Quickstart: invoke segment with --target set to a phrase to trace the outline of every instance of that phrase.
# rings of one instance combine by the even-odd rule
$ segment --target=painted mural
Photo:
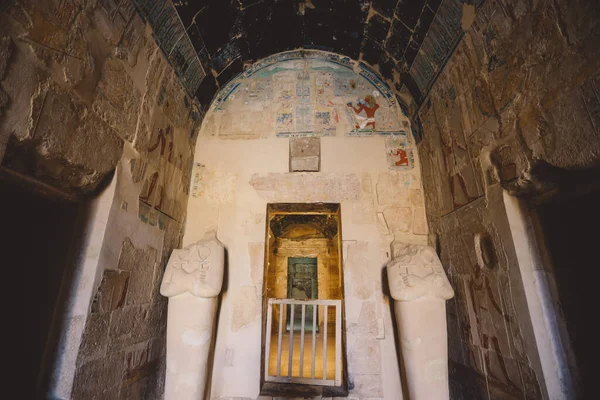
[[[234,139],[276,136],[281,137],[350,135],[355,136],[401,136],[405,142],[410,136],[408,119],[402,112],[393,93],[379,77],[362,64],[342,56],[324,52],[303,50],[282,53],[260,60],[226,85],[212,104],[203,135]]]

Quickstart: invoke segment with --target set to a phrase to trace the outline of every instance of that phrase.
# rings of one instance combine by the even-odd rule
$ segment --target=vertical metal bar
[[[305,313],[306,305],[304,302],[302,305],[302,312],[301,329],[300,350],[300,378],[304,377],[303,376],[303,364],[304,354],[305,322]]]
[[[327,323],[328,317],[328,305],[324,305],[324,323],[323,344],[323,379],[325,380],[327,379],[326,375],[327,355],[327,327],[328,321]]]
[[[316,349],[316,322],[318,310],[317,304],[313,304],[313,320],[312,341],[312,361],[311,378],[314,379],[315,377],[315,371]]]
[[[282,344],[283,322],[283,304],[279,303],[279,326],[278,339],[277,360],[277,365],[276,376],[280,376],[281,374],[281,354]]]
[[[336,370],[335,374],[336,386],[339,386],[341,383],[341,327],[342,320],[341,315],[342,310],[341,305],[341,300],[338,300],[336,304],[336,330],[335,334],[336,336],[336,345],[335,349],[336,359]]]
[[[266,334],[265,345],[265,368],[264,375],[265,377],[269,376],[270,356],[271,333],[272,327],[272,304],[270,300],[268,301],[267,318]]]
[[[291,377],[292,373],[292,368],[293,348],[293,344],[294,320],[294,313],[295,305],[291,304],[290,326],[289,345],[288,366],[288,377]]]

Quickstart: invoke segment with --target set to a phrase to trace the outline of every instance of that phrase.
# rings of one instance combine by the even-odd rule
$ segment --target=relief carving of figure
[[[158,169],[149,179],[147,183],[147,190],[139,199],[147,203],[151,203],[157,184],[159,187],[158,198],[155,205],[157,209],[161,209],[163,200],[165,195],[164,191],[166,186],[170,183],[170,175],[172,175],[169,167],[172,163],[173,151],[173,135],[172,128],[170,126],[164,129],[159,129],[157,138],[155,143],[148,148],[148,154],[152,153],[160,147],[159,152],[159,162]]]
[[[469,292],[469,306],[473,311],[471,325],[474,332],[472,334],[478,336],[473,340],[480,345],[483,351],[485,366],[488,374],[498,381],[503,382],[518,390],[518,385],[511,380],[507,365],[503,359],[506,355],[501,346],[497,331],[502,335],[506,333],[496,326],[500,323],[511,323],[510,316],[506,314],[502,305],[502,299],[496,297],[499,296],[497,288],[493,288],[493,282],[488,275],[490,273],[485,271],[482,266],[475,264],[473,268],[473,273],[470,278],[468,286]],[[491,351],[498,356],[498,363],[502,376],[499,377],[491,365]]]
[[[476,197],[469,194],[468,188],[465,180],[462,174],[463,169],[468,168],[467,148],[465,144],[460,142],[457,138],[456,132],[450,128],[447,121],[445,126],[440,127],[442,149],[444,156],[445,165],[449,180],[450,188],[454,209],[458,208],[464,204],[457,202],[457,198],[458,194],[456,186],[457,181],[467,202],[473,201]]]

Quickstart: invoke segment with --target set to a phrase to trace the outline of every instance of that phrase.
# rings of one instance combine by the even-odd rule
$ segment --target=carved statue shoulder
[[[409,244],[397,244],[395,248],[396,252],[395,257],[387,266],[388,281],[392,297],[397,301],[412,301],[425,296],[431,297],[435,297],[446,300],[453,297],[454,292],[447,278],[440,261],[433,248],[428,246]]]
[[[208,298],[218,296],[222,287],[225,260],[224,247],[215,236],[206,238],[182,249],[173,250],[165,271],[160,291],[163,296],[172,297],[187,292],[195,296]]]

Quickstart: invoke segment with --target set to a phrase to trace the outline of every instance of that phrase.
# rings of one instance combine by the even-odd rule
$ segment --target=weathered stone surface
[[[12,41],[10,37],[3,37],[0,41],[0,81],[2,81],[5,77],[8,64],[10,58],[12,54],[13,46]]]
[[[391,172],[387,173],[380,173],[377,182],[377,200],[379,205],[405,205],[409,204],[409,191],[408,187],[411,182],[407,180],[407,176],[403,173],[397,172]]]
[[[347,332],[357,335],[362,335],[368,337],[376,337],[378,333],[377,320],[377,315],[375,303],[371,301],[366,301],[362,303],[358,319],[354,322],[347,322]]]
[[[139,182],[143,179],[146,172],[146,169],[148,165],[146,161],[142,159],[131,159],[130,162],[130,169],[133,183]]]
[[[152,378],[144,377],[145,378],[137,379],[130,383],[126,383],[121,387],[120,394],[120,399],[144,399],[149,398],[150,390],[150,384],[149,380]]]
[[[369,242],[357,242],[348,245],[347,249],[347,253],[344,264],[347,275],[346,276],[346,285],[350,286],[352,291],[353,297],[364,300],[368,299],[372,294],[375,288],[372,279],[369,279],[368,264],[369,266],[368,257],[367,257]]]
[[[129,285],[130,273],[126,271],[105,270],[102,281],[92,305],[92,313],[104,313],[124,307],[128,288]]]
[[[290,138],[290,172],[300,172],[304,171],[313,172],[318,172],[320,168],[320,138]]]
[[[111,128],[91,113],[87,113],[81,120],[71,140],[67,151],[65,155],[70,162],[88,169],[93,169],[98,174],[102,176],[114,169],[122,154],[122,142]]]
[[[417,207],[414,212],[413,233],[419,235],[426,235],[428,232],[427,222],[426,218],[425,209],[422,207]]]
[[[352,218],[352,222],[356,224],[371,224],[375,223],[376,214],[374,205],[372,199],[366,199],[353,202],[352,207],[352,211],[353,215]]]
[[[377,227],[380,234],[381,235],[389,235],[390,232],[389,229],[387,222],[385,218],[384,213],[378,211],[377,216]]]
[[[250,183],[259,194],[269,201],[280,202],[339,202],[347,200],[355,200],[360,198],[361,192],[361,184],[355,174],[339,174],[335,173],[319,174],[302,173],[284,174],[271,173],[263,176],[255,175],[251,178]]]
[[[153,285],[154,285],[157,265],[154,263],[143,266],[143,268],[139,268],[131,272],[128,290],[126,300],[126,305],[142,304],[150,302],[152,298]]]
[[[92,361],[82,365],[78,371],[75,380],[75,385],[73,389],[73,398],[105,399],[117,392],[123,377],[125,365],[122,352],[108,357]]]
[[[141,343],[131,348],[125,352],[125,362],[124,377],[127,384],[130,384],[145,379],[149,376],[155,374],[160,362],[159,358],[163,356],[165,344],[163,339],[156,339]]]
[[[88,191],[93,190],[107,173],[114,169],[122,153],[122,142],[111,128],[86,109],[84,105],[71,94],[55,84],[40,86],[31,101],[30,124],[20,129],[26,133],[21,139],[34,139],[29,146],[14,148],[13,153],[7,154],[11,167],[24,173],[36,175],[39,179],[69,192]],[[35,168],[31,170],[19,163],[23,159],[30,159]]]
[[[262,286],[263,282],[264,270],[264,264],[265,242],[259,242],[257,243],[248,243],[248,251],[250,259],[250,275],[252,283],[257,286]]]
[[[0,87],[0,116],[1,118],[4,109],[8,104],[10,99],[9,98],[7,93]]]
[[[132,80],[125,70],[122,62],[115,58],[109,58],[104,64],[100,81],[96,89],[96,93],[92,107],[94,111],[98,115],[118,133],[120,137],[131,142],[134,140],[136,129],[139,109],[141,101],[141,97]]]
[[[159,398],[162,394],[165,364],[145,367],[159,356],[128,364],[124,374],[124,356],[136,353],[142,345],[153,339],[153,347],[162,348],[166,329],[166,303],[158,294],[159,283],[170,251],[179,245],[182,233],[180,221],[184,221],[195,132],[200,116],[183,88],[131,2],[30,2],[3,2],[0,14],[0,157],[4,166],[69,194],[81,195],[103,190],[101,202],[90,209],[92,237],[85,260],[86,268],[97,268],[90,258],[99,257],[98,271],[86,271],[83,286],[89,288],[96,272],[102,274],[99,287],[81,291],[83,297],[94,299],[88,317],[78,315],[86,304],[79,298],[75,299],[77,318],[88,320],[81,338],[70,328],[67,348],[80,348],[79,359],[61,368],[60,386],[67,389],[56,398]],[[155,231],[138,218],[137,199],[143,181],[158,171],[163,175],[157,182],[154,195],[164,201],[152,204],[155,215],[159,213]],[[168,142],[151,152],[158,131],[170,126],[173,130]],[[118,165],[116,185],[111,186],[106,180]],[[124,154],[124,140],[136,141],[136,151],[128,143]],[[72,379],[73,368],[77,371],[74,386],[67,381]],[[123,170],[135,158],[131,172]],[[137,248],[131,242],[151,245]]]
[[[387,222],[388,226],[392,232],[410,232],[413,222],[413,209],[410,207],[395,207],[393,208],[386,208],[383,213]]]
[[[235,332],[257,320],[260,310],[259,306],[260,302],[257,294],[257,290],[255,286],[243,286],[238,288],[235,293],[235,297],[233,303],[233,309],[231,326],[231,330]]]
[[[126,238],[122,247],[118,265],[119,271],[129,271],[129,278],[126,301],[126,305],[141,304],[150,302],[154,285],[157,265],[156,264],[157,251],[153,248],[143,249],[136,249],[129,238]]]
[[[450,336],[455,343],[469,342],[467,353],[455,352],[450,356],[475,374],[456,368],[451,369],[454,393],[462,391],[465,397],[488,391],[491,398],[508,398],[539,397],[543,372],[515,374],[520,365],[529,365],[528,354],[535,352],[524,338],[532,334],[518,316],[528,309],[519,300],[514,274],[519,275],[517,261],[511,254],[513,236],[497,223],[504,217],[503,206],[491,200],[498,183],[511,194],[522,195],[549,191],[563,171],[574,168],[583,169],[597,166],[600,143],[598,132],[598,88],[594,85],[600,65],[600,54],[590,30],[599,25],[591,2],[559,2],[535,5],[521,2],[510,4],[488,1],[477,12],[475,21],[437,81],[421,114],[425,138],[419,147],[427,212],[431,221],[441,216],[430,228],[439,240],[441,257],[458,290]],[[498,259],[493,267],[482,266],[475,246],[477,235],[490,235]]]
[[[207,189],[198,197],[204,197],[212,203],[232,203],[235,197],[234,191],[237,180],[237,174],[225,172],[212,171],[203,169],[202,174],[202,180],[205,181],[204,186]]]
[[[159,334],[160,330],[166,325],[166,310],[165,303],[161,302],[152,305],[148,304],[137,306],[131,306],[120,309],[113,312],[111,320],[111,325],[109,333],[109,337],[111,349],[122,349],[131,345],[148,339]]]
[[[118,269],[126,271],[133,271],[137,269],[148,269],[152,273],[153,269],[152,267],[157,257],[157,250],[152,248],[144,249],[136,249],[129,238],[126,238],[123,242],[121,253],[119,258]]]
[[[78,362],[85,363],[91,360],[101,358],[107,354],[108,342],[108,334],[110,319],[110,313],[105,313],[99,314],[95,313],[91,313],[86,320],[86,325],[82,343],[80,349]]]
[[[381,348],[379,340],[372,338],[366,338],[360,337],[353,343],[349,344],[348,362],[349,368],[349,373],[353,375],[360,374],[381,374]]]
[[[409,191],[409,195],[412,206],[413,205],[417,207],[422,207],[423,205],[423,194],[421,190],[419,189],[410,189]]]
[[[382,385],[381,375],[377,374],[352,374],[349,378],[351,383],[349,387],[352,387],[352,393],[356,395],[360,395],[372,397],[379,397],[383,396],[383,392]]]

